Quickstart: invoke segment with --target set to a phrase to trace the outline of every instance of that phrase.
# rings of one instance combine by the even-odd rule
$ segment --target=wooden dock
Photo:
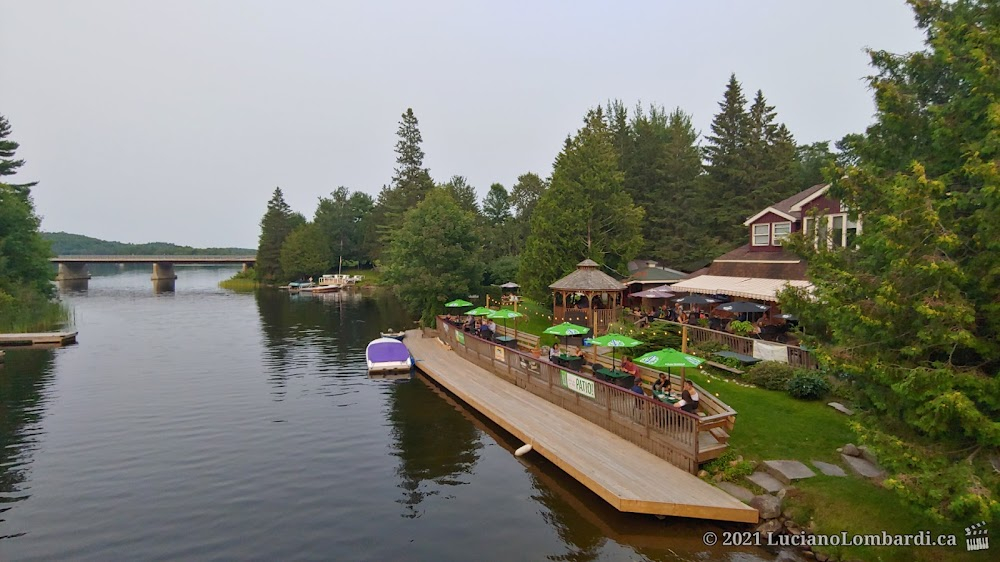
[[[71,332],[24,333],[6,334],[0,334],[0,347],[21,346],[61,346],[74,343],[76,342],[77,331]]]
[[[422,338],[419,331],[411,330],[404,341],[414,358],[419,369],[464,401],[539,453],[620,511],[727,521],[757,523],[758,512],[725,492],[618,436],[570,412],[475,365],[449,349],[438,338]]]

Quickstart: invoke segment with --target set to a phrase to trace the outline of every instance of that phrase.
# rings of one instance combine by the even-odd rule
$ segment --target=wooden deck
[[[419,331],[412,330],[404,340],[415,360],[418,368],[460,398],[538,452],[620,511],[738,522],[758,522],[757,511],[710,484],[602,428],[471,363],[449,349],[436,338],[422,338]]]
[[[72,332],[25,333],[5,334],[0,334],[0,347],[7,346],[60,346],[75,343],[76,341],[77,332]]]

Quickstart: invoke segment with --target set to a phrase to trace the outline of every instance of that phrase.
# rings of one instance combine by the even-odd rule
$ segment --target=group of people
[[[470,316],[464,325],[464,331],[473,333],[489,341],[494,341],[497,327],[495,321],[491,319],[482,319],[478,317]]]

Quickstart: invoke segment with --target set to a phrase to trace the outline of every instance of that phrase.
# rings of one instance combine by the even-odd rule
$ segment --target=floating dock
[[[528,391],[506,381],[465,359],[449,349],[437,338],[423,338],[420,331],[410,330],[404,340],[419,369],[455,395],[532,448],[620,511],[637,513],[751,523],[758,522],[758,512],[727,493],[618,436]]]
[[[61,346],[74,343],[76,342],[77,331],[71,332],[24,333],[6,334],[0,334],[0,347],[21,346]]]

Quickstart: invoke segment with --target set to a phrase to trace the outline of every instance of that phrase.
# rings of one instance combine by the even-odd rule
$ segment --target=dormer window
[[[755,224],[752,228],[752,246],[766,246],[770,245],[771,224]]]
[[[782,245],[782,241],[790,235],[791,231],[791,222],[772,223],[772,244],[776,246]]]

